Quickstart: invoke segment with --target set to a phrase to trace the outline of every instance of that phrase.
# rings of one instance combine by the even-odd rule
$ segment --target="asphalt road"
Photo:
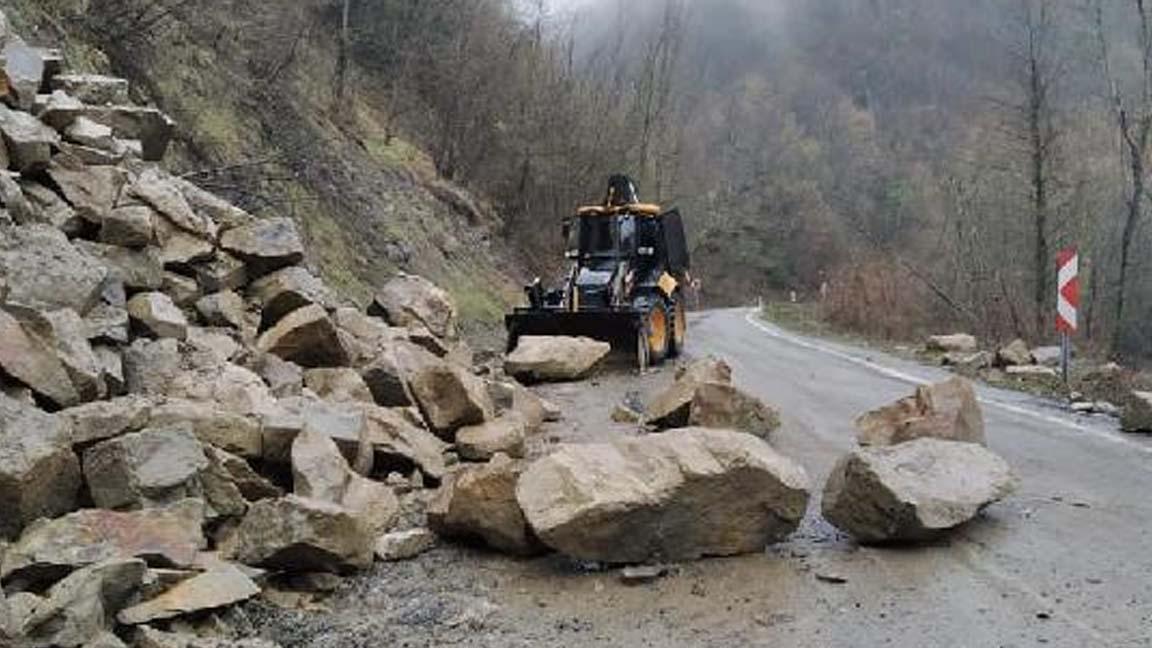
[[[937,547],[855,551],[817,550],[831,564],[821,567],[847,579],[847,584],[825,588],[823,609],[787,610],[806,639],[796,643],[833,646],[1152,646],[1152,442],[1119,433],[1113,420],[1069,416],[1057,404],[1011,392],[980,387],[990,446],[1008,460],[1023,480],[1020,492]],[[945,378],[946,373],[879,353],[791,335],[740,310],[703,313],[693,322],[693,352],[721,356],[732,365],[738,385],[782,409],[785,425],[774,445],[803,462],[814,481],[822,484],[837,457],[854,445],[851,423],[860,413],[908,394],[914,384]],[[827,529],[814,512],[796,544],[820,547]]]

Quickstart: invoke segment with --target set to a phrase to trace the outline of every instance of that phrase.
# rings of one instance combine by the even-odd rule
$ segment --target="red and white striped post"
[[[1068,383],[1071,358],[1071,336],[1078,331],[1078,312],[1080,303],[1079,256],[1076,247],[1070,247],[1059,252],[1057,258],[1058,290],[1056,327],[1061,336],[1062,362],[1062,373],[1065,384]]]

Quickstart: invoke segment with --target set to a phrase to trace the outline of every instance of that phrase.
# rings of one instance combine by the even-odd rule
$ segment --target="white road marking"
[[[769,327],[758,320],[757,311],[751,310],[745,318],[746,322],[769,336],[797,346],[828,355],[862,367],[889,378],[916,386],[929,385],[930,381],[827,346],[808,341]],[[1117,434],[1104,431],[1063,418],[987,397],[978,396],[978,400],[985,405],[995,407],[1012,414],[1041,421],[1068,430],[1091,435],[1095,438],[1152,456],[1152,447],[1142,445]]]

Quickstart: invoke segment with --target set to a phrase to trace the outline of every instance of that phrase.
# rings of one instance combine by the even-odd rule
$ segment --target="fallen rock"
[[[85,646],[102,633],[111,630],[111,619],[132,600],[144,583],[147,570],[146,562],[136,559],[114,559],[89,566],[72,573],[50,589],[46,598],[32,610],[30,615],[23,623],[22,632],[32,645],[77,648]]]
[[[705,382],[697,386],[690,407],[689,426],[697,427],[724,429],[746,432],[767,440],[774,431],[780,427],[780,418],[777,412],[756,398],[744,393],[730,384],[710,382]]]
[[[731,369],[724,361],[714,358],[702,358],[679,370],[676,374],[674,383],[650,402],[646,409],[647,422],[661,429],[672,429],[688,426],[691,413],[692,403],[698,387],[704,383],[730,384],[732,379]]]
[[[1152,392],[1146,392],[1134,391],[1122,409],[1121,416],[1121,428],[1126,432],[1152,432]]]
[[[454,303],[446,292],[422,277],[402,273],[386,283],[369,308],[369,314],[382,317],[391,325],[401,327],[420,325],[426,328],[436,337],[451,340],[457,338],[457,311]]]
[[[235,292],[228,290],[207,295],[196,301],[195,308],[208,326],[230,327],[240,330],[245,330],[252,324],[244,300]]]
[[[163,286],[164,276],[163,266],[155,249],[151,248],[137,250],[113,245],[84,241],[77,241],[73,244],[85,253],[100,261],[106,268],[110,279],[121,283],[130,291],[157,291]]]
[[[172,298],[175,304],[182,308],[192,307],[202,294],[196,280],[174,272],[164,272],[162,279],[161,290]]]
[[[368,406],[361,406],[367,424],[366,437],[380,465],[395,465],[397,461],[409,462],[427,476],[438,480],[443,478],[447,471],[444,455],[447,445],[418,423],[418,414],[415,422],[400,410]]]
[[[454,440],[453,433],[461,427],[480,424],[494,417],[494,407],[483,381],[463,369],[442,363],[438,363],[421,369],[411,379],[410,388],[429,426],[442,438],[449,441]]]
[[[188,361],[193,366],[208,366],[231,362],[241,356],[245,350],[236,339],[238,333],[231,329],[223,328],[209,328],[194,326],[188,326],[186,342],[189,350]]]
[[[0,276],[5,277],[8,292],[7,301],[46,311],[70,308],[81,315],[86,314],[98,301],[108,273],[103,263],[73,246],[62,232],[48,225],[30,225],[5,229],[0,239]]]
[[[258,353],[250,355],[246,366],[262,378],[276,398],[287,398],[301,395],[303,388],[303,369],[294,363],[286,361],[270,353]]]
[[[30,111],[45,77],[45,62],[42,52],[37,48],[31,47],[18,37],[11,37],[3,48],[4,74],[8,96],[21,111]]]
[[[111,128],[93,121],[81,115],[63,130],[64,138],[70,142],[106,151],[112,151],[118,148],[123,148],[116,139]]]
[[[67,407],[79,404],[83,400],[68,371],[51,342],[32,332],[19,320],[4,309],[0,309],[0,361],[0,369],[58,407]]]
[[[274,272],[252,283],[248,289],[247,295],[260,309],[262,313],[261,329],[265,329],[274,325],[289,313],[309,305],[317,305],[327,308],[335,305],[336,299],[323,282],[305,268],[298,266],[292,266]]]
[[[79,235],[87,225],[70,205],[53,190],[37,182],[22,179],[19,184],[24,196],[34,212],[38,212],[39,216],[38,220],[59,229],[69,236]],[[14,216],[19,223],[19,218]]]
[[[188,423],[165,428],[152,428],[118,437],[100,443],[84,452],[84,475],[94,503],[103,508],[149,508],[174,502],[190,497],[199,497],[203,494],[199,476],[209,465],[202,447]]]
[[[218,233],[217,226],[211,220],[196,213],[187,202],[179,188],[172,178],[157,168],[148,168],[138,176],[134,182],[126,189],[126,195],[150,206],[161,216],[177,228],[204,240],[215,240]]]
[[[75,509],[81,485],[79,463],[71,448],[69,430],[65,421],[0,393],[0,539],[14,539],[26,525],[41,517],[55,517]]]
[[[233,228],[251,224],[255,219],[252,215],[210,192],[205,190],[190,182],[175,176],[172,180],[180,190],[191,207],[201,216],[218,224],[221,231],[226,231]]]
[[[1026,365],[1022,366],[1009,366],[1005,368],[1005,372],[1008,376],[1020,378],[1025,380],[1029,379],[1046,380],[1055,379],[1059,377],[1059,372],[1054,368],[1041,365]]]
[[[544,550],[530,528],[517,500],[516,488],[525,464],[513,460],[504,455],[498,455],[486,464],[465,467],[447,478],[428,505],[427,514],[429,528],[439,535],[448,538],[480,541],[495,549],[517,555],[536,555]]]
[[[360,373],[371,391],[377,404],[387,407],[408,407],[417,404],[409,384],[419,373],[428,368],[439,365],[441,361],[428,351],[408,341],[402,340],[394,340],[381,343],[373,359],[368,363],[361,366]]]
[[[378,559],[387,562],[391,562],[412,559],[434,548],[437,541],[436,535],[427,528],[417,528],[398,532],[388,533],[381,537],[376,544],[375,552]]]
[[[57,132],[26,112],[14,111],[0,104],[0,132],[10,160],[10,168],[25,174],[33,173],[47,167],[51,159],[53,148],[59,146],[60,140]]]
[[[47,168],[47,174],[79,216],[96,225],[100,225],[115,207],[125,180],[124,174],[119,168],[111,166],[90,166],[58,156],[54,162]]]
[[[569,381],[583,378],[610,353],[612,345],[587,338],[525,336],[520,339],[515,350],[507,356],[504,367],[508,374],[520,379],[530,381]]]
[[[365,527],[376,537],[388,530],[395,522],[399,514],[400,504],[393,491],[387,486],[364,477],[354,472],[334,441],[324,433],[308,426],[297,436],[292,447],[292,463],[294,491],[299,496],[340,505],[358,517]]]
[[[210,471],[214,471],[216,476],[222,477],[232,484],[243,499],[249,502],[281,497],[285,494],[280,488],[256,472],[246,459],[213,446],[206,445],[204,449],[210,463]]]
[[[168,508],[131,512],[120,512],[97,509],[83,510],[53,519],[42,519],[30,525],[4,555],[0,575],[4,583],[17,583],[27,587],[54,582],[76,569],[109,560],[141,558],[154,567],[189,568],[195,564],[200,549],[206,545],[201,528],[204,510],[201,502],[190,500]]]
[[[1033,365],[1034,360],[1032,353],[1026,342],[1021,339],[1017,339],[997,351],[997,364],[1003,367]]]
[[[926,347],[928,351],[939,352],[951,352],[972,353],[978,350],[978,341],[974,336],[967,334],[954,334],[952,335],[939,335],[929,337],[926,342]]]
[[[212,260],[195,264],[193,269],[199,286],[204,293],[211,293],[226,290],[239,290],[248,284],[249,276],[246,267],[242,261],[227,253],[218,253]]]
[[[23,320],[26,328],[30,326],[37,330],[52,346],[82,402],[89,402],[107,395],[102,375],[101,365],[88,340],[88,330],[84,321],[73,310],[65,309],[44,313],[8,306],[9,310]]]
[[[144,247],[152,243],[154,238],[153,217],[153,212],[151,208],[141,205],[127,205],[112,209],[102,221],[99,237],[100,241],[108,244],[132,248]]]
[[[50,85],[51,90],[61,90],[76,98],[85,104],[102,105],[122,105],[131,103],[128,93],[129,89],[128,81],[121,78],[91,74],[62,74],[52,77]]]
[[[1058,346],[1045,346],[1032,349],[1031,354],[1037,364],[1048,366],[1059,366],[1062,358],[1062,349]]]
[[[991,367],[994,363],[994,358],[991,353],[984,351],[979,351],[974,353],[952,352],[944,354],[941,358],[941,365],[947,367],[954,367],[962,371],[975,372]]]
[[[152,398],[135,395],[131,395],[105,401],[98,401],[63,410],[57,416],[66,422],[70,435],[70,446],[89,446],[96,442],[112,438],[147,427],[156,404]]]
[[[862,448],[850,453],[837,464],[825,487],[823,501],[823,514],[828,521],[863,543],[910,542],[931,539],[972,519],[989,505],[1010,495],[1017,487],[1017,481],[1005,460],[980,445],[930,438],[922,438],[890,447]]]
[[[349,361],[348,353],[334,325],[321,306],[311,305],[299,309],[287,315],[273,327],[260,336],[257,346],[260,351],[274,354],[281,358],[309,368],[346,366]]]
[[[187,337],[188,323],[183,313],[166,294],[158,292],[138,294],[128,301],[127,308],[131,321],[137,325],[144,331],[153,336],[160,338],[172,338],[183,341]]]
[[[111,345],[127,345],[129,341],[129,334],[130,320],[126,308],[105,303],[100,303],[87,313],[83,320],[87,333],[87,338],[94,343],[105,343]]]
[[[632,563],[691,560],[706,556],[724,556],[763,551],[767,545],[783,540],[797,528],[804,515],[808,499],[808,480],[804,469],[752,435],[729,431],[691,428],[603,444],[569,445],[532,464],[520,478],[516,496],[532,528],[545,544],[573,558],[610,563]]]
[[[162,160],[175,131],[175,122],[158,109],[151,107],[128,105],[100,106],[94,105],[85,105],[78,111],[71,111],[75,117],[84,116],[95,122],[111,127],[117,139],[140,142],[139,156],[146,161],[157,161]],[[51,108],[40,115],[47,121],[51,119]]]
[[[162,402],[148,407],[146,423],[135,427],[139,430],[147,426],[164,427],[187,425],[198,441],[247,458],[258,459],[263,456],[263,436],[260,424],[256,418],[228,410],[213,402],[193,401],[176,398],[169,398]],[[131,401],[125,406],[132,407]]]
[[[336,402],[354,402],[375,403],[373,395],[365,381],[356,370],[348,368],[322,368],[306,370],[303,375],[304,386],[316,393],[320,398]]]
[[[492,421],[478,425],[460,428],[456,433],[455,446],[461,458],[471,461],[488,461],[497,454],[504,454],[514,458],[523,458],[528,428],[528,423],[523,416],[515,412],[510,412]]]
[[[293,572],[330,572],[341,573],[370,567],[373,560],[375,537],[353,513],[335,504],[290,495],[280,499],[259,501],[253,504],[241,523],[223,545],[223,554],[244,564],[263,568]]]
[[[943,383],[918,387],[914,395],[863,415],[856,422],[858,443],[865,446],[887,446],[923,438],[933,438],[973,443],[983,445],[985,441],[984,417],[974,389],[970,383],[962,378],[954,378]]]
[[[236,227],[225,232],[220,239],[221,247],[242,259],[252,271],[252,276],[261,276],[282,268],[301,263],[304,258],[304,248],[294,221],[289,218],[282,217],[258,220],[244,226]]]
[[[260,593],[260,587],[237,567],[223,565],[177,584],[159,596],[123,610],[115,617],[123,625],[139,625],[156,621],[170,619],[189,614],[221,608],[247,600]]]
[[[613,422],[624,424],[633,424],[638,425],[642,423],[644,419],[644,415],[625,404],[621,403],[616,405],[610,417]]]
[[[276,401],[265,383],[256,374],[236,364],[212,362],[208,365],[192,371],[184,371],[177,374],[167,386],[168,397],[213,404],[226,411],[248,416],[257,416],[275,408]]]
[[[124,375],[128,391],[133,394],[148,395],[165,395],[172,383],[181,372],[181,356],[177,340],[170,338],[155,340],[141,338],[136,340],[124,350],[123,359]]]

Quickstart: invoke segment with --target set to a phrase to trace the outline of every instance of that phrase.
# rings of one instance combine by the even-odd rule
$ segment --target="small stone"
[[[133,323],[140,326],[146,332],[158,338],[171,338],[183,341],[187,336],[188,324],[184,315],[166,294],[157,292],[139,294],[130,299],[127,306],[128,313]]]
[[[412,559],[434,548],[437,541],[436,535],[430,530],[423,528],[416,528],[403,531],[388,533],[383,536],[377,541],[375,551],[378,559],[388,562]]]

